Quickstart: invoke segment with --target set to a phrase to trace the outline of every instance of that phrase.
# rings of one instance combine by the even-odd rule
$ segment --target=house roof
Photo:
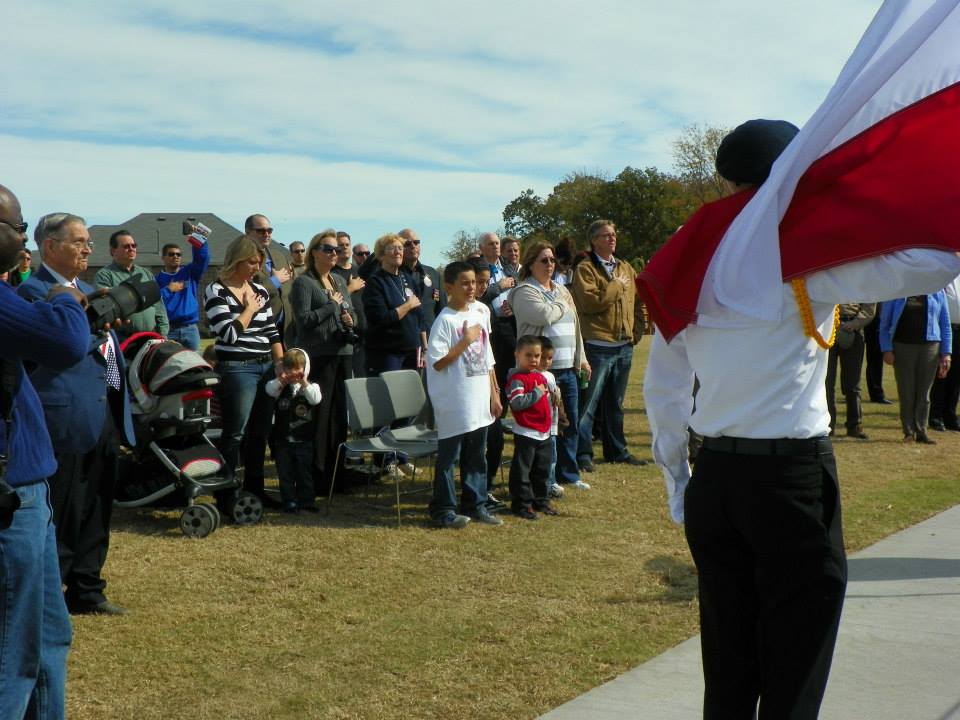
[[[137,242],[137,265],[162,267],[161,250],[165,244],[176,243],[186,250],[188,242],[182,231],[182,223],[186,220],[194,224],[201,223],[212,230],[208,240],[211,265],[222,265],[226,247],[243,232],[211,213],[142,213],[118,225],[91,225],[88,229],[95,248],[89,258],[89,267],[104,267],[112,262],[109,250],[109,238],[116,230],[127,229]]]

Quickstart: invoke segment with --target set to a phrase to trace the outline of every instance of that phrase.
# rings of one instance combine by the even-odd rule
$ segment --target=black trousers
[[[832,453],[819,455],[749,455],[719,452],[703,446],[685,496],[685,533],[698,570],[702,650],[705,684],[704,719],[751,720],[759,703],[759,720],[816,719],[826,684],[836,639],[847,578],[835,460]]]
[[[340,444],[347,439],[347,409],[345,381],[352,377],[352,357],[348,355],[328,356],[312,355],[310,381],[319,385],[321,392],[321,403],[314,408],[315,422],[313,475],[316,495],[326,496],[331,484]],[[341,456],[339,473],[344,472],[343,461]]]
[[[885,400],[885,395],[882,384],[883,368],[883,355],[879,343],[879,331],[880,303],[877,303],[875,318],[864,328],[865,346],[866,382],[869,399],[873,401]]]
[[[930,401],[929,419],[941,421],[950,427],[958,428],[957,407],[960,397],[960,358],[957,354],[960,350],[960,324],[951,324],[952,332],[952,357],[958,359],[955,366],[952,362],[946,378],[936,378],[932,387]]]
[[[547,504],[547,480],[552,459],[552,439],[538,440],[514,433],[514,452],[509,475],[509,486],[512,509],[516,510],[523,506],[531,506],[538,510]]]
[[[846,402],[846,418],[845,427],[850,431],[862,425],[862,411],[860,381],[865,351],[865,344],[863,332],[854,332],[853,344],[848,348],[842,349],[836,344],[829,349],[826,382],[826,395],[831,429],[835,429],[837,422],[837,414],[835,400],[835,392],[837,368],[839,362],[841,391]]]
[[[503,416],[505,416],[508,405],[504,388],[508,372],[515,363],[514,353],[516,344],[516,321],[512,318],[496,318],[490,339],[495,362],[494,371],[498,386],[501,391],[501,402],[504,409]],[[501,465],[505,440],[501,418],[496,418],[493,424],[489,426],[487,434],[486,464],[487,470],[488,488],[492,488],[495,483],[497,474]]]
[[[100,575],[108,553],[110,525],[117,474],[117,441],[113,420],[108,412],[106,422],[97,445],[87,453],[58,453],[56,457],[58,464],[57,472],[48,479],[53,517],[55,525],[62,582],[65,586],[65,598],[69,608],[97,605],[105,601],[104,591],[106,583]]]

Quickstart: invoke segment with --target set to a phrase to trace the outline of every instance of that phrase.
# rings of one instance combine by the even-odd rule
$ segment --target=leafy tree
[[[648,258],[675,232],[697,206],[680,181],[652,167],[641,169],[627,167],[612,181],[606,184],[602,197],[607,216],[616,223],[618,231],[618,255],[628,258]]]
[[[469,233],[464,230],[457,231],[447,248],[441,251],[441,255],[449,262],[464,260],[472,253],[477,250],[480,232],[475,229],[473,233]]]
[[[688,191],[696,197],[699,205],[719,198],[725,193],[722,179],[716,171],[715,165],[716,153],[721,141],[731,131],[725,128],[695,125],[686,126],[681,137],[674,141],[673,146],[674,166],[678,173],[678,177],[687,187]]]
[[[503,212],[504,226],[507,233],[519,238],[529,237],[539,233],[549,232],[554,222],[546,213],[543,200],[531,189],[527,189],[507,205]]]

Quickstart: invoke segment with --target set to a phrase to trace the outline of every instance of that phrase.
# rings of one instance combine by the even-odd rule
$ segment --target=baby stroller
[[[119,507],[138,507],[155,504],[163,498],[187,505],[180,518],[181,531],[187,536],[203,538],[220,527],[222,511],[236,524],[246,525],[258,522],[264,513],[260,499],[251,493],[240,490],[241,482],[228,466],[205,432],[212,421],[210,405],[219,377],[198,353],[150,332],[134,334],[120,345],[127,364],[128,382],[131,392],[131,407],[137,444],[121,457],[117,498],[114,504]],[[194,501],[199,495],[217,496],[217,504]]]

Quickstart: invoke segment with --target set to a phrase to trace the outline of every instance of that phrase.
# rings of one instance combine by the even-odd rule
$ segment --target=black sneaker
[[[514,515],[527,520],[537,520],[539,516],[533,509],[532,506],[524,505],[513,509],[512,511]]]
[[[488,493],[486,504],[486,508],[489,512],[494,513],[502,512],[508,508],[507,504],[495,497],[492,493]]]

